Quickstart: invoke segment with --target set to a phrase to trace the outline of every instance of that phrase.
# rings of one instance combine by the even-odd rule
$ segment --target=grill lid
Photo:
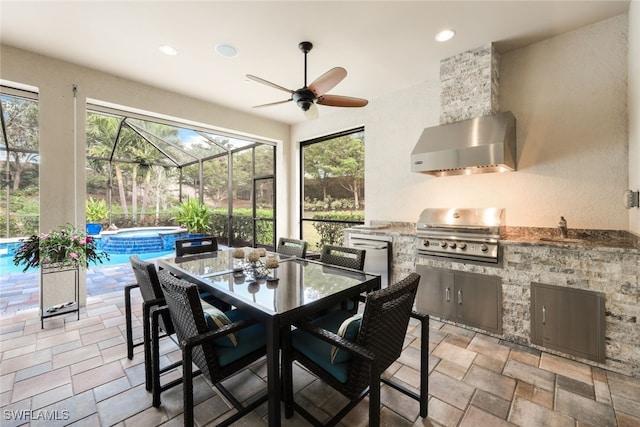
[[[445,231],[454,234],[465,234],[470,233],[488,236],[501,236],[504,225],[505,210],[502,208],[426,208],[421,214],[417,223],[417,228],[418,232],[432,232]]]
[[[500,208],[430,208],[423,211],[417,224],[417,256],[435,256],[445,259],[460,260],[496,264],[500,263],[500,255],[499,240],[503,235],[505,210]]]

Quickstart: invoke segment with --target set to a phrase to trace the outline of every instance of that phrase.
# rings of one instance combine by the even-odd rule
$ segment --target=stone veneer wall
[[[440,124],[444,124],[491,114],[498,112],[499,76],[499,55],[492,44],[489,43],[475,49],[467,51],[441,61],[440,66],[441,108]]]
[[[605,293],[605,320],[606,360],[604,367],[640,378],[640,325],[637,321],[640,317],[640,289],[638,281],[640,274],[640,255],[637,250],[530,244],[508,243],[504,245],[504,266],[502,275],[503,281],[503,333],[507,339],[529,345],[530,323],[530,283],[535,282]]]
[[[403,224],[400,228],[393,227],[375,233],[390,235],[392,239],[392,284],[416,270],[416,264],[439,268],[499,276],[502,280],[503,334],[499,335],[481,331],[516,343],[553,353],[635,377],[640,379],[640,253],[637,249],[567,246],[526,242],[507,241],[503,243],[503,267],[460,263],[416,256],[415,229]],[[530,343],[530,282],[535,282],[601,292],[605,294],[606,323],[605,328],[606,350],[606,362],[602,364],[577,358]],[[465,328],[474,329],[461,324]]]

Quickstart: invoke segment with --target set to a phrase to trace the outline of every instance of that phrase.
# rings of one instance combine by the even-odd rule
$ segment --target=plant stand
[[[79,266],[61,266],[58,264],[44,264],[40,266],[41,285],[44,289],[44,276],[51,274],[73,271],[74,275],[74,301],[56,306],[54,306],[47,308],[44,307],[44,293],[43,288],[40,292],[40,306],[41,328],[42,330],[44,327],[44,320],[48,318],[75,312],[77,313],[77,320],[79,320],[80,309],[79,308]]]

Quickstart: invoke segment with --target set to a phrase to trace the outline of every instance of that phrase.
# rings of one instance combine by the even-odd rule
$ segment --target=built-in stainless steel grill
[[[428,208],[422,212],[417,223],[417,255],[422,256],[434,256],[491,263],[500,263],[499,239],[504,235],[504,209],[498,208]]]

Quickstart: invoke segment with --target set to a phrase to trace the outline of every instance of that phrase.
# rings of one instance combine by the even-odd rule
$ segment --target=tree
[[[155,170],[157,181],[155,182],[159,183],[161,178],[159,174],[164,173],[164,169],[159,167],[152,168],[150,165],[158,162],[164,155],[155,147],[141,136],[139,136],[138,141],[131,149],[135,162],[133,174],[133,184],[132,197],[133,215],[135,218],[137,206],[137,190],[136,186],[137,174],[138,169],[144,174],[143,197],[140,215],[140,220],[142,223],[151,195],[152,197],[151,184],[152,174]],[[171,126],[145,121],[140,122],[144,130],[150,135],[145,135],[149,138],[175,142],[178,138],[178,129]],[[152,194],[158,199],[160,193],[156,192]],[[157,207],[160,200],[156,200]],[[156,218],[160,215],[156,212]]]
[[[247,149],[233,153],[232,157],[233,161],[232,178],[233,187],[234,207],[239,207],[235,202],[241,198],[240,195],[245,194],[249,194],[249,201],[252,201],[253,171],[253,157],[251,149]]]
[[[159,205],[158,184],[163,181],[164,172],[162,167],[155,168],[151,166],[160,162],[165,156],[151,142],[166,145],[166,140],[176,142],[178,138],[178,128],[172,126],[141,120],[122,119],[102,114],[88,112],[87,125],[88,154],[93,157],[98,158],[102,161],[91,160],[92,166],[99,168],[104,159],[114,165],[119,194],[120,202],[125,218],[128,217],[128,207],[125,184],[125,172],[129,172],[131,177],[131,211],[134,222],[143,221],[146,210],[151,203],[151,197],[156,198],[156,210]],[[138,218],[138,197],[139,191],[138,184],[139,174],[142,178],[142,203]],[[152,173],[157,173],[155,191],[151,190]],[[160,216],[156,211],[156,217]]]
[[[328,164],[332,161],[333,156],[329,149],[326,149],[325,143],[318,143],[305,147],[304,152],[304,173],[317,181],[322,188],[323,196],[322,200],[326,200],[328,195],[328,189],[331,184],[331,177],[327,168]]]
[[[38,157],[39,131],[39,123],[38,119],[39,111],[39,106],[37,101],[4,95],[1,98],[1,104],[7,135],[7,145],[11,150],[8,154],[12,161],[10,163],[10,171],[13,177],[13,191],[19,190],[23,172],[34,167]]]
[[[170,173],[167,168],[159,166],[152,166],[151,168],[155,177],[153,188],[155,203],[155,223],[158,224],[160,218],[161,206],[164,211],[167,205],[167,200],[169,193],[167,190],[168,183],[168,179],[167,175]]]
[[[342,187],[352,192],[356,209],[360,209],[360,200],[359,196],[364,180],[364,135],[362,131],[357,133],[343,136],[307,146],[304,150],[304,173],[315,179],[323,189],[323,200],[327,199],[329,189],[333,181],[338,181]]]
[[[228,160],[228,156],[225,155],[220,157],[206,161],[203,166],[204,171],[203,175],[207,177],[205,189],[207,196],[211,198],[214,202],[214,206],[221,206],[223,202],[228,199],[229,193]]]
[[[331,143],[335,146],[331,148],[336,162],[326,167],[332,176],[341,177],[339,181],[342,187],[352,192],[354,201],[355,208],[359,210],[360,206],[359,194],[361,186],[364,180],[364,143],[361,135],[357,136],[350,136],[342,137]]]
[[[87,154],[92,157],[108,161],[114,166],[120,201],[121,208],[125,218],[128,217],[128,207],[125,192],[122,170],[119,162],[112,162],[112,158],[115,142],[122,120],[116,117],[104,115],[96,113],[88,112],[87,117],[86,129],[87,137]],[[89,164],[99,171],[103,169],[103,162],[93,160],[89,160]]]

